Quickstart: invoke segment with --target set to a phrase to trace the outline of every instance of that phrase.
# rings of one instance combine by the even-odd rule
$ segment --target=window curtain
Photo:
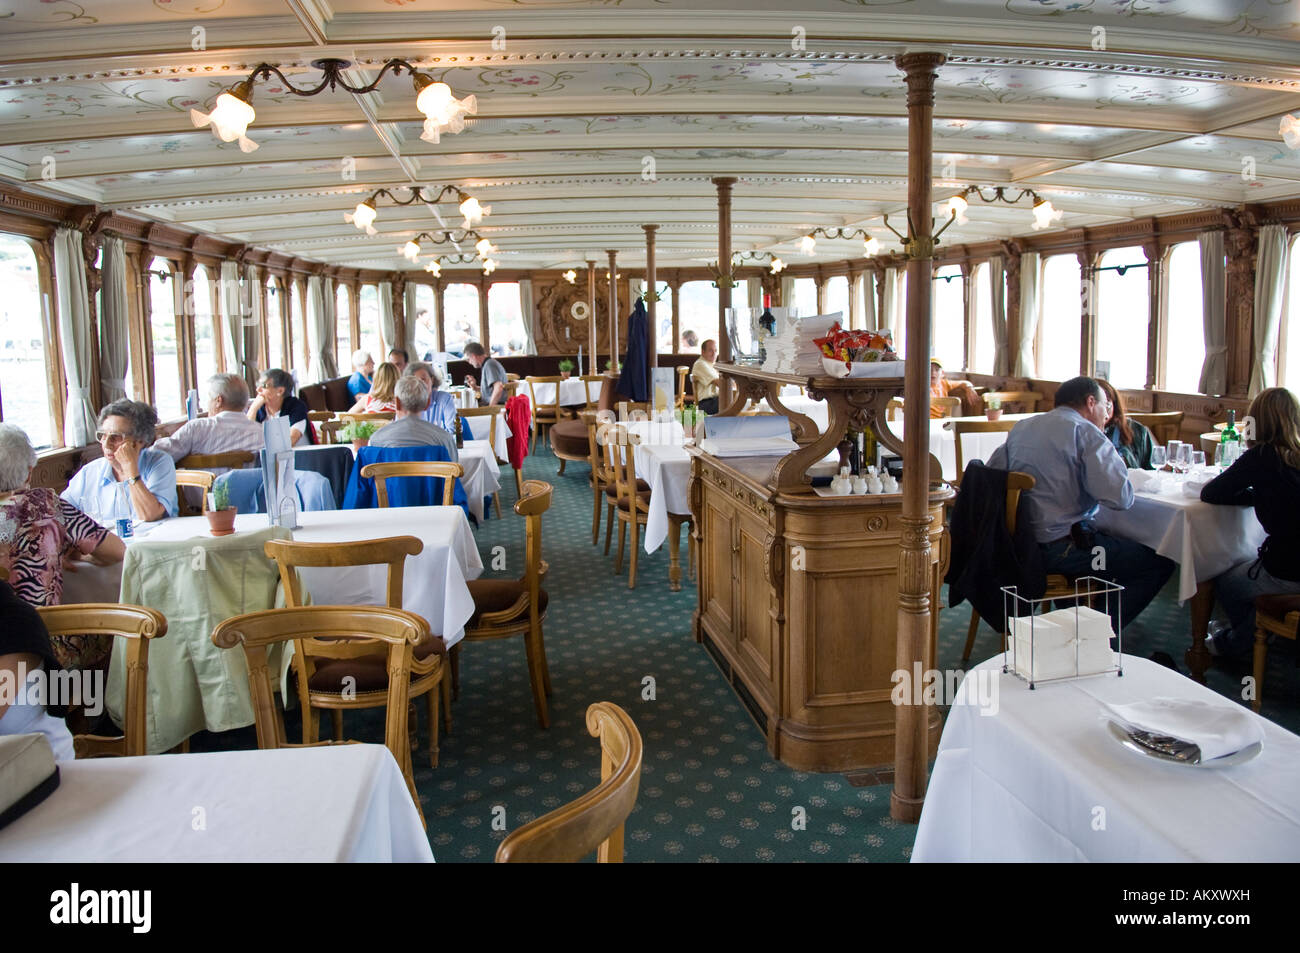
[[[1276,385],[1276,356],[1285,283],[1287,251],[1285,226],[1280,225],[1266,225],[1259,230],[1254,307],[1254,366],[1252,371],[1249,394],[1252,398],[1265,389]]]
[[[989,262],[990,291],[991,297],[990,301],[995,352],[993,373],[1000,375],[1010,374],[1010,366],[1008,347],[1008,333],[1005,303],[1005,260],[1000,256],[993,256]]]
[[[322,355],[327,373],[326,380],[338,376],[339,372],[337,356],[338,343],[337,326],[338,317],[335,280],[331,277],[323,277],[321,287],[321,303],[324,314],[326,337]]]
[[[330,332],[329,315],[325,307],[324,286],[322,277],[313,275],[308,278],[306,299],[307,319],[310,332],[309,352],[310,356],[308,375],[310,383],[325,381],[337,375],[337,369],[335,365],[333,336]]]
[[[761,279],[753,278],[746,279],[747,289],[747,307],[754,309],[762,309],[762,286]]]
[[[534,305],[532,284],[530,279],[523,279],[518,282],[521,311],[525,332],[524,353],[532,355],[537,353],[534,332]]]
[[[245,266],[243,287],[241,293],[244,310],[249,319],[245,321],[244,332],[244,345],[246,380],[252,392],[262,369],[258,360],[261,331],[267,320],[264,305],[264,294],[265,276],[260,269],[252,264]],[[265,357],[269,365],[270,357],[269,352]]]
[[[126,259],[122,239],[108,235],[102,242],[100,327],[100,378],[105,404],[127,397],[125,377],[129,353],[128,327],[129,323]]]
[[[245,315],[240,298],[239,266],[235,261],[222,261],[220,268],[219,299],[226,332],[231,344],[234,364],[230,371],[241,374],[247,382],[247,365],[245,355]]]
[[[862,279],[861,303],[863,318],[863,328],[875,331],[878,327],[876,279],[874,271],[863,272]]]
[[[393,290],[391,281],[381,281],[378,285],[377,297],[381,335],[385,346],[390,350],[397,346],[397,340],[395,318],[393,307]],[[412,360],[420,360],[421,356],[409,351]]]
[[[1220,395],[1226,392],[1226,269],[1223,231],[1204,232],[1198,236],[1201,263],[1203,322],[1205,357],[1198,385],[1200,392],[1209,395]]]
[[[89,377],[93,344],[91,337],[88,286],[80,231],[61,227],[56,230],[54,238],[54,266],[59,322],[68,392],[68,401],[64,425],[65,445],[75,447],[85,446],[92,442],[96,426],[96,415],[91,393]]]
[[[1037,372],[1034,346],[1040,310],[1040,286],[1041,272],[1039,255],[1033,251],[1022,254],[1020,265],[1020,317],[1019,340],[1016,344],[1016,358],[1013,373],[1019,377],[1035,377]]]
[[[405,349],[410,353],[416,353],[416,343],[417,284],[409,281],[405,284],[404,297]]]
[[[780,278],[781,284],[781,299],[782,305],[786,308],[793,308],[794,290],[794,284],[795,280],[793,276],[783,276]]]

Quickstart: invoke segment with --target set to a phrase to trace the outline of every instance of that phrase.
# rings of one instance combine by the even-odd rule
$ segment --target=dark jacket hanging
[[[638,298],[628,321],[627,349],[621,375],[615,391],[632,402],[647,402],[650,398],[649,371],[647,363],[648,343],[648,320],[643,300]]]

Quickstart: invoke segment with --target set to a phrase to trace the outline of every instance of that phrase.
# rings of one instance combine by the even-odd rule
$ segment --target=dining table
[[[559,406],[594,406],[598,400],[602,381],[585,381],[578,377],[570,377],[559,382]],[[535,403],[542,406],[555,405],[557,384],[550,382],[532,381],[531,387],[525,386],[520,389],[520,394],[530,398],[530,404]]]
[[[1214,601],[1214,580],[1237,563],[1253,560],[1267,535],[1251,507],[1208,504],[1200,499],[1198,486],[1217,471],[1209,470],[1191,476],[1200,480],[1189,485],[1187,476],[1164,473],[1154,489],[1135,490],[1133,506],[1127,510],[1099,509],[1094,521],[1099,530],[1143,544],[1178,564],[1178,601],[1190,602],[1191,644],[1184,658],[1193,679],[1202,683],[1212,658],[1204,645]],[[1151,480],[1150,471],[1130,471],[1132,480]]]
[[[1112,673],[1037,684],[1035,688],[1004,670],[1002,652],[970,670],[958,689],[942,734],[911,857],[913,862],[1295,862],[1300,856],[1300,737],[1168,668],[1141,657],[1123,656],[1121,678]],[[1123,705],[1173,698],[1195,706],[1227,706],[1231,719],[1253,719],[1263,741],[1253,758],[1249,748],[1227,765],[1175,763],[1129,748],[1110,730],[1108,705]]]
[[[485,500],[495,495],[500,490],[500,467],[490,443],[485,440],[466,440],[458,452],[459,460],[464,470],[464,475],[461,479],[466,492],[470,513],[481,522],[485,517]]]
[[[293,749],[253,750],[82,760],[60,763],[60,785],[43,801],[0,831],[0,861],[37,863],[312,862],[434,862],[429,841],[397,761],[384,745],[358,744]]]
[[[328,480],[335,499],[335,508],[341,509],[348,481],[355,456],[350,445],[336,444],[319,444],[294,447],[294,469],[318,472]],[[265,451],[261,451],[264,458]]]
[[[486,415],[462,417],[462,422],[468,424],[472,440],[492,441],[491,445],[498,459],[504,461],[509,460],[508,442],[513,433],[506,419],[506,414],[503,412],[496,415]],[[492,429],[492,422],[496,419],[495,434]]]

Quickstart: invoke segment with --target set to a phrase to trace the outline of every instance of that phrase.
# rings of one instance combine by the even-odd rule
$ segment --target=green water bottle
[[[1220,440],[1221,452],[1220,459],[1223,466],[1231,466],[1240,454],[1241,442],[1240,434],[1235,427],[1235,410],[1229,409],[1227,424],[1222,432]]]

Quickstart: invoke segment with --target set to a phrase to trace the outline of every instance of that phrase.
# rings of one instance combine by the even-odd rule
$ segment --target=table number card
[[[294,462],[295,456],[292,446],[290,424],[287,416],[282,415],[265,420],[264,431],[266,451],[263,455],[263,484],[270,526],[279,525],[289,529],[297,529],[297,498]]]

